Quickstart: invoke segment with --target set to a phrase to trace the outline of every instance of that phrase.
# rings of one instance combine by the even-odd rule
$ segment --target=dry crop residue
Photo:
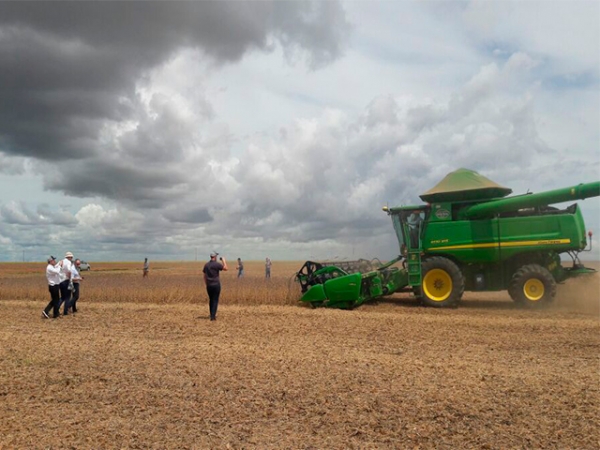
[[[353,311],[310,309],[300,305],[276,304],[267,296],[264,304],[224,298],[217,322],[209,322],[206,300],[199,282],[195,286],[197,298],[151,302],[126,291],[133,301],[99,300],[89,296],[101,281],[106,291],[109,274],[90,274],[83,289],[79,314],[55,320],[43,320],[38,317],[48,297],[0,300],[0,448],[360,448],[371,447],[422,448],[597,448],[600,425],[598,363],[600,336],[597,316],[561,305],[545,311],[518,310],[503,294],[468,294],[461,308],[450,310],[424,309],[402,297],[363,306]],[[181,283],[193,283],[191,274],[165,268],[165,281],[181,276]],[[224,278],[224,291],[243,293],[230,273]],[[245,280],[246,285],[264,286],[258,278]],[[135,290],[146,289],[131,277]],[[150,277],[162,278],[156,270]]]

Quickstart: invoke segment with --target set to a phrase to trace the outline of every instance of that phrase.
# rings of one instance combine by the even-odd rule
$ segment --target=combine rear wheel
[[[517,270],[513,276],[508,290],[511,297],[516,303],[529,307],[542,307],[548,305],[553,301],[556,294],[556,283],[551,273],[545,268],[536,264],[530,264],[524,266]]]
[[[422,271],[421,300],[426,306],[439,307],[452,307],[457,305],[463,295],[464,289],[464,277],[458,266],[452,261],[446,258],[440,257],[432,257],[422,262]]]

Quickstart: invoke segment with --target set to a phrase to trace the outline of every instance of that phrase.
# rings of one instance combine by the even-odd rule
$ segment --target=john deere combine
[[[540,306],[550,303],[555,297],[557,284],[570,277],[596,272],[583,266],[577,255],[587,247],[584,221],[577,203],[560,210],[549,205],[600,196],[600,181],[534,194],[506,197],[512,190],[497,184],[471,170],[460,169],[448,175],[436,186],[420,196],[426,204],[382,209],[391,216],[400,247],[400,255],[389,263],[366,267],[307,261],[296,275],[303,294],[301,300],[312,305],[349,309],[370,300],[398,292],[411,292],[427,306],[440,307],[456,307],[465,291],[492,291],[507,290],[514,301],[525,306]],[[568,254],[572,260],[571,267],[563,267],[560,254]]]

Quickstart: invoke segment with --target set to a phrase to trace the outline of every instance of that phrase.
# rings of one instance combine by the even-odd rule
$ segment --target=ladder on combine
[[[422,281],[421,270],[421,249],[412,249],[408,251],[407,260],[408,278],[408,282],[411,287],[420,286]]]
[[[420,222],[416,225],[416,229],[411,229],[410,225],[406,225],[406,235],[411,237],[408,240],[408,250],[406,256],[406,264],[408,272],[408,284],[412,287],[420,287],[422,281],[421,264],[422,242],[421,244],[422,222]]]

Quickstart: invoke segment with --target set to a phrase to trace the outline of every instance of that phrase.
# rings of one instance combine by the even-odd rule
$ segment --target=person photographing
[[[221,256],[216,252],[214,251],[210,253],[210,260],[205,265],[203,269],[204,279],[209,299],[209,304],[210,320],[212,321],[216,320],[219,298],[221,290],[220,278],[219,275],[220,271],[227,271],[228,269],[227,263],[225,258]],[[216,260],[218,256],[219,261]]]

